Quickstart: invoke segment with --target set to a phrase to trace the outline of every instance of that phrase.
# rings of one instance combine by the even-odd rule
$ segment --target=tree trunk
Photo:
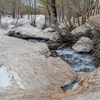
[[[61,4],[62,14],[62,23],[64,20],[64,4],[63,0],[61,0]]]
[[[57,15],[56,4],[56,0],[51,0],[51,8],[53,12],[53,22],[55,25],[55,27],[59,36],[60,39],[61,37],[61,35],[58,23],[57,19]]]
[[[46,6],[49,17],[49,26],[51,26],[51,15],[50,10],[48,4]],[[46,1],[49,2],[49,0]]]
[[[1,24],[1,11],[0,13],[0,26]]]

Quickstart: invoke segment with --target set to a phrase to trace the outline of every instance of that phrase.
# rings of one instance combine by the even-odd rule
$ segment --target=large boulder
[[[44,43],[38,43],[34,44],[36,43],[31,43],[24,40],[19,39],[6,36],[0,34],[0,66],[6,63],[7,62],[17,59],[19,56],[20,54],[22,58],[22,56],[34,57],[32,58],[37,57],[41,55],[47,57],[51,55],[50,50],[49,52],[48,46]]]
[[[40,29],[30,26],[21,26],[16,28],[15,28],[11,30],[7,33],[7,35],[20,38],[29,39],[33,39],[31,38],[36,39],[43,39],[48,40],[55,41],[59,38],[57,34],[55,33],[56,32],[47,34],[45,33]]]
[[[25,57],[21,58],[19,57],[18,59],[5,64],[4,65],[0,67],[0,92],[1,94],[0,99],[2,100],[6,100],[6,98],[16,100],[18,100],[18,98],[21,100],[26,100],[30,99],[30,100],[35,98],[35,100],[52,100],[46,97],[47,95],[52,93],[53,91],[58,92],[56,91],[61,91],[60,87],[64,85],[66,83],[64,82],[69,82],[74,79],[77,75],[73,70],[68,64],[61,60],[61,58],[51,58],[53,57],[47,58],[41,57],[35,58],[31,59],[33,58]],[[41,96],[42,94],[42,98]]]
[[[81,37],[72,47],[75,51],[80,52],[90,52],[93,48],[93,41],[90,39],[86,37]]]
[[[83,35],[87,33],[88,31],[93,30],[93,27],[90,25],[86,23],[86,24],[80,26],[74,29],[71,33],[71,34],[76,35]]]

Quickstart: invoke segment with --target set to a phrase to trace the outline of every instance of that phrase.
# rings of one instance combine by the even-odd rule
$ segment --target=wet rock
[[[51,50],[51,56],[54,57],[58,57],[57,52],[55,50]]]
[[[60,44],[62,43],[48,43],[48,46],[50,50],[55,50],[62,45]]]
[[[93,41],[90,39],[86,37],[81,37],[72,47],[75,51],[80,52],[90,52],[93,48]]]

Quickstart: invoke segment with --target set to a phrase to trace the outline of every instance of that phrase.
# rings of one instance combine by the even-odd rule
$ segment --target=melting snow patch
[[[24,86],[23,86],[21,81],[20,78],[16,72],[7,67],[4,66],[0,67],[0,87],[5,87],[3,88],[11,86],[14,84],[18,86],[20,86],[18,87],[24,89]]]

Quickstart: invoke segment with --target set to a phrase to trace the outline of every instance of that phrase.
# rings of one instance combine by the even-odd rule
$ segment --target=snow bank
[[[42,29],[45,23],[45,16],[43,15],[37,15],[36,20],[36,27]]]
[[[30,24],[31,20],[27,18],[26,14],[23,18],[17,19],[13,19],[12,17],[6,16],[2,16],[1,22],[3,23],[1,24],[13,25],[17,25],[15,24],[21,25],[19,24],[23,25],[26,24]],[[43,15],[37,15],[36,18],[36,27],[38,28],[42,28],[45,23],[45,16]],[[34,16],[33,15],[33,17],[34,17]]]

